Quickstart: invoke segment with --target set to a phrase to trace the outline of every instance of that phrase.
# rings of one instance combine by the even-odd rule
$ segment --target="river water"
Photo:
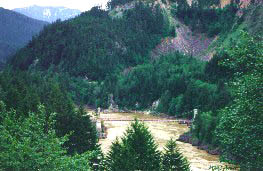
[[[209,155],[206,151],[197,149],[197,148],[192,146],[192,145],[187,143],[177,142],[179,148],[181,153],[187,158],[191,166],[191,170],[198,171],[211,170],[211,167],[219,167],[224,168],[227,166],[223,163],[219,163],[219,156],[215,155]],[[181,125],[176,122],[145,122],[155,139],[155,140],[159,145],[159,149],[162,150],[165,144],[170,138],[177,139],[180,135],[189,130],[189,128],[185,125]],[[121,137],[127,128],[130,124],[130,121],[104,121],[105,126],[108,128],[108,135],[106,139],[101,139],[100,142],[103,152],[106,153],[109,149],[111,144],[117,137]],[[104,118],[115,119],[132,119],[136,118],[141,119],[162,119],[162,118],[149,115],[142,114],[128,113],[130,114],[124,113],[111,113],[107,114],[101,114],[100,117],[106,119]]]

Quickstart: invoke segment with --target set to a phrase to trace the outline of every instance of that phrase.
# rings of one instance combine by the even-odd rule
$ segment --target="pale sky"
[[[102,5],[103,9],[108,1],[109,0],[0,0],[0,7],[2,7],[6,9],[12,9],[17,8],[26,7],[34,5],[43,6],[62,6],[73,9],[78,9],[82,11],[86,11],[90,9],[92,7],[98,5]]]

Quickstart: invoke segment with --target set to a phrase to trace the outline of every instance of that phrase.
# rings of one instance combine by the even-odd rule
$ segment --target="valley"
[[[263,5],[262,0],[208,0],[109,0],[106,9],[96,5],[84,12],[58,7],[52,3],[43,8],[39,3],[28,8],[14,9],[20,13],[0,8],[0,79],[0,170],[34,170],[47,171],[51,170],[94,171],[211,171],[232,170],[230,163],[245,171],[263,171],[263,103],[262,99],[263,95]],[[81,1],[76,1],[76,5],[86,5]],[[49,22],[40,21],[35,19],[45,20]]]

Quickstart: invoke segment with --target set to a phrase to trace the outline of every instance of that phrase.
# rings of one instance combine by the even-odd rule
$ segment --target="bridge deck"
[[[138,121],[149,122],[178,122],[184,124],[190,123],[193,121],[188,120],[172,119],[138,119]],[[130,122],[135,120],[133,119],[119,119],[109,118],[111,119],[107,118],[101,118],[101,121],[102,119],[105,123],[105,121],[108,122],[106,121],[112,122],[117,121],[115,122],[120,121],[124,121],[128,122],[126,121]]]

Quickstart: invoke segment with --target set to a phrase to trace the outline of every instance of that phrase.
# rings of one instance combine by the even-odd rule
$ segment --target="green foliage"
[[[186,90],[183,101],[185,105],[184,106],[189,108],[187,109],[192,109],[197,108],[204,111],[208,111],[210,109],[214,109],[217,107],[216,102],[217,98],[215,97],[216,95],[217,86],[214,84],[207,83],[203,81],[199,80],[192,82],[189,83]]]
[[[45,76],[39,73],[20,72],[16,72],[11,70],[6,70],[0,74],[0,92],[1,90],[0,100],[4,101],[8,109],[14,108],[17,112],[17,118],[23,119],[27,118],[29,112],[34,112],[39,111],[37,107],[40,103],[46,106],[46,111],[47,117],[55,112],[57,113],[55,126],[57,135],[62,137],[66,135],[66,134],[70,134],[69,139],[70,140],[63,144],[68,148],[68,152],[72,154],[76,152],[82,153],[88,150],[92,150],[96,148],[97,139],[96,135],[96,131],[93,125],[90,120],[89,116],[84,116],[84,110],[76,111],[74,105],[72,101],[67,94],[67,92],[62,88],[60,83],[57,80],[56,76],[47,75]],[[77,124],[80,127],[76,127]]]
[[[208,103],[202,102],[199,96],[202,96],[201,89],[205,90],[208,89],[207,91],[209,95],[207,96],[212,98],[213,94],[209,89],[210,84],[201,88],[199,86],[203,81],[205,75],[203,74],[204,63],[193,58],[183,55],[179,53],[176,53],[161,57],[154,65],[157,77],[157,87],[158,95],[160,99],[160,105],[158,108],[159,112],[168,113],[172,115],[182,115],[182,113],[190,111],[194,108],[199,107],[205,110],[209,105],[212,101]],[[215,87],[212,84],[211,87]],[[179,102],[176,105],[175,102]]]
[[[171,103],[167,95],[166,99],[167,92],[170,97],[175,97],[185,92],[185,82],[187,78],[191,77],[195,77],[195,75],[189,75],[189,70],[197,75],[201,74],[200,69],[203,64],[198,62],[195,60],[182,55],[178,53],[170,54],[166,56],[161,57],[160,59],[149,64],[139,65],[135,67],[130,69],[126,74],[121,75],[118,82],[116,91],[117,97],[121,104],[128,106],[134,106],[138,102],[141,107],[146,107],[151,105],[153,101],[159,98],[163,99],[163,100],[167,99],[167,103]],[[163,109],[168,110],[167,106],[165,103],[163,107],[158,107]],[[184,63],[188,63],[189,64],[180,65]],[[129,104],[123,104],[124,102]]]
[[[180,153],[175,141],[171,139],[172,140],[169,140],[165,146],[164,153],[162,157],[162,170],[165,171],[190,171],[190,165],[186,158],[184,157],[183,157],[182,153]]]
[[[195,108],[198,108],[204,111],[215,110],[219,107],[226,105],[229,101],[229,97],[224,85],[217,84],[208,82],[209,77],[203,73],[204,63],[193,58],[178,53],[174,53],[163,56],[159,59],[151,63],[148,63],[131,68],[119,76],[115,92],[116,102],[122,107],[127,107],[134,108],[137,102],[142,109],[151,106],[154,101],[160,98],[160,103],[157,109],[159,112],[168,113],[172,115],[182,116],[183,113],[190,111]],[[185,117],[191,118],[193,116],[190,115]]]
[[[162,95],[160,99],[160,103],[157,108],[157,111],[164,112],[166,113],[167,109],[168,109],[172,108],[170,107],[171,103],[170,105],[171,101],[170,103],[172,97],[171,94],[172,93],[168,90],[166,91],[162,94]]]
[[[263,156],[262,145],[263,141],[262,137],[263,133],[262,112],[262,87],[263,79],[262,72],[263,46],[262,42],[257,42],[254,38],[250,37],[247,33],[243,33],[239,42],[236,43],[234,47],[226,50],[230,56],[221,63],[234,71],[234,78],[230,83],[234,97],[233,104],[220,110],[220,121],[217,127],[217,134],[220,146],[224,151],[224,158],[238,163],[243,168],[254,170],[262,170],[263,160]]]
[[[207,64],[205,67],[205,72],[208,77],[209,80],[213,82],[223,82],[227,81],[233,77],[233,71],[226,67],[221,65],[218,65],[219,62],[224,60],[224,59],[228,58],[228,54],[224,51],[217,51],[215,55],[213,57]]]
[[[189,6],[186,0],[182,0],[184,1],[178,1],[176,5],[173,6],[172,13],[175,17],[177,17],[184,22],[184,23],[192,28],[192,30],[201,32],[206,33],[210,36],[214,36],[220,33],[224,33],[230,30],[235,20],[235,15],[238,9],[238,6],[234,3],[230,3],[232,4],[228,5],[222,9],[220,8],[214,8],[211,6],[220,4],[219,0],[211,1],[201,0],[193,1],[191,6]]]
[[[263,45],[261,37],[252,37],[246,32],[242,31],[237,41],[233,41],[228,47],[216,53],[215,57],[207,64],[205,69],[209,80],[218,84],[216,96],[222,99],[228,98],[232,101],[227,106],[223,101],[219,100],[217,102],[218,107],[213,112],[203,112],[198,115],[194,123],[193,135],[203,144],[209,144],[220,148],[223,153],[222,159],[240,165],[241,169],[247,170],[262,170],[263,160],[263,152],[261,147],[263,142],[262,121],[262,83]],[[225,86],[231,93],[231,98],[227,92],[224,89]]]
[[[235,94],[235,99],[233,105],[225,108],[220,111],[220,122],[217,128],[218,139],[220,143],[221,148],[224,149],[224,153],[226,158],[233,160],[241,165],[241,167],[254,169],[257,168],[258,170],[262,169],[263,159],[262,154],[263,156],[262,145],[263,141],[262,137],[263,133],[262,112],[262,101],[259,100],[262,98],[262,90],[259,88],[262,87],[262,74],[252,74],[250,75],[246,75],[239,78],[234,82]]]
[[[0,101],[0,117],[2,121],[0,125],[0,145],[1,143],[0,152],[0,169],[7,170],[77,170],[89,170],[89,159],[91,154],[87,153],[84,155],[77,155],[73,157],[69,157],[65,155],[66,151],[62,146],[67,140],[69,136],[66,136],[59,138],[56,135],[54,127],[55,123],[54,119],[55,115],[53,112],[48,118],[44,106],[40,105],[38,107],[38,111],[35,113],[29,113],[27,118],[23,120],[17,118],[17,114],[15,110],[7,111],[5,105]]]
[[[87,105],[95,104],[95,101],[97,93],[93,93],[98,86],[99,86],[97,82],[89,82],[89,80],[86,80],[80,77],[71,77],[67,74],[60,74],[59,77],[59,81],[63,89],[65,89],[69,94],[69,95],[73,101],[77,104],[89,104]]]
[[[89,150],[95,150],[96,148],[97,143],[98,139],[97,138],[95,125],[91,122],[90,117],[87,115],[84,116],[85,113],[83,108],[80,108],[75,114],[71,115],[63,115],[57,116],[56,120],[57,120],[56,126],[57,134],[60,136],[62,136],[71,132],[72,132],[71,136],[69,136],[69,141],[65,142],[64,146],[68,148],[68,153],[70,154],[74,154],[76,153],[81,154]]]
[[[183,94],[181,94],[175,98],[172,98],[171,103],[170,101],[168,112],[169,114],[173,114],[176,113],[176,114],[180,113],[181,109],[183,109],[183,104],[184,106],[183,102],[183,98],[184,98]]]
[[[214,141],[216,138],[214,133],[216,126],[217,117],[211,111],[209,112],[203,112],[197,115],[197,117],[194,123],[194,127],[193,131],[194,135],[201,143],[206,144],[211,144],[216,146],[215,142]]]
[[[142,123],[137,120],[134,121],[126,131],[124,135],[121,139],[121,142],[117,139],[112,145],[110,151],[107,156],[106,163],[108,170],[113,170],[118,171],[125,170],[129,171],[138,170],[143,170],[147,171],[154,170],[160,170],[161,154],[157,149],[157,145],[154,141],[153,137],[146,126]]]
[[[126,75],[121,75],[120,79],[118,79],[117,91],[116,94],[118,95],[119,101],[118,101],[120,105],[125,106],[129,106],[134,107],[137,101],[138,102],[139,102],[141,107],[145,107],[149,106],[154,99],[155,98],[153,93],[151,93],[157,89],[155,88],[157,88],[155,84],[156,80],[154,68],[153,66],[149,64],[144,64],[146,65],[140,65],[132,69],[132,71]]]
[[[93,7],[90,11],[86,12],[75,18],[63,22],[59,21],[45,27],[38,37],[34,38],[29,44],[15,55],[10,62],[16,69],[29,70],[51,70],[57,72],[68,72],[70,76],[85,77],[92,81],[100,81],[112,76],[112,74],[120,71],[125,68],[139,64],[149,60],[150,51],[159,43],[162,37],[166,36],[169,32],[169,25],[163,13],[159,7],[150,7],[141,3],[136,3],[134,8],[124,11],[123,17],[114,19],[109,16],[107,11],[102,10],[98,7]]]
[[[125,166],[129,166],[129,160],[125,160],[125,158],[123,158],[125,154],[124,152],[124,148],[122,144],[120,143],[118,139],[117,139],[111,144],[111,148],[106,157],[106,165],[105,167],[109,170],[116,171],[120,171],[124,169],[123,167]]]
[[[68,74],[64,74],[60,73],[62,74],[58,74],[58,80],[62,88],[63,89],[68,92],[68,93],[70,97],[76,104],[81,105],[83,104],[88,105],[95,108],[100,107],[107,108],[108,106],[108,97],[109,91],[113,89],[114,79],[116,78],[113,78],[106,77],[104,81],[100,82],[96,81],[91,81],[87,79],[84,79],[80,77],[72,77]]]
[[[228,68],[233,72],[235,76],[239,76],[245,74],[253,72],[259,73],[263,72],[261,70],[263,64],[262,63],[263,50],[262,48],[263,44],[262,41],[262,37],[252,37],[246,32],[242,31],[238,41],[230,48],[225,51],[228,55],[225,59],[220,62],[220,64]],[[256,40],[258,39],[259,41]]]
[[[88,116],[84,117],[82,112],[76,111],[71,98],[78,104],[87,104],[96,107],[107,107],[108,94],[113,93],[116,89],[116,83],[122,70],[149,61],[149,55],[151,50],[160,42],[161,38],[169,34],[169,24],[159,6],[151,7],[141,3],[136,3],[133,9],[126,10],[121,18],[112,18],[108,15],[108,11],[95,7],[75,18],[62,22],[58,20],[54,23],[45,27],[38,37],[34,37],[32,41],[24,48],[17,53],[10,61],[10,63],[15,71],[5,72],[0,76],[1,85],[3,90],[3,99],[9,108],[14,108],[22,114],[27,115],[28,111],[36,111],[37,104],[42,103],[46,106],[48,115],[53,112],[58,113],[56,120],[56,129],[57,135],[62,136],[66,134],[70,134],[69,141],[64,144],[68,149],[68,154],[80,153],[94,149],[96,144],[97,139],[94,135],[96,134]],[[149,104],[152,99],[148,99],[145,103]],[[29,72],[22,72],[19,70],[26,70]],[[151,75],[145,75],[146,78]]]

